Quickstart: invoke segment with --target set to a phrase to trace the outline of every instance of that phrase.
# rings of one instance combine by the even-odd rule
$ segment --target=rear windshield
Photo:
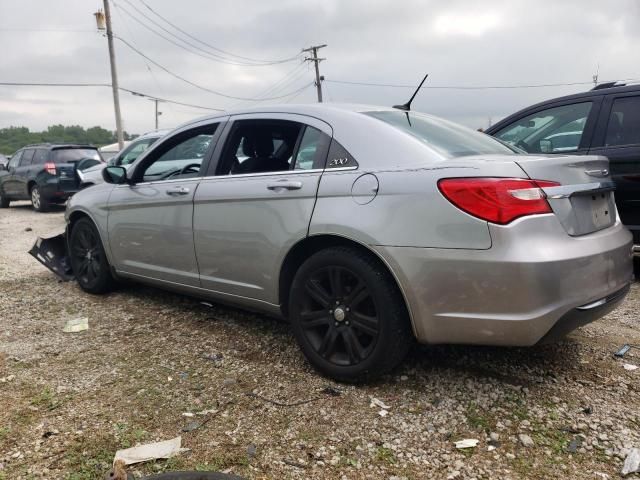
[[[101,160],[98,151],[95,149],[71,148],[65,149],[56,149],[52,151],[52,158],[55,164],[59,164],[79,161],[85,159],[90,159]]]
[[[412,135],[443,155],[449,158],[473,155],[490,154],[514,154],[516,151],[487,135],[442,119],[414,112],[392,111],[380,111],[378,112],[365,112],[365,114],[378,119]]]

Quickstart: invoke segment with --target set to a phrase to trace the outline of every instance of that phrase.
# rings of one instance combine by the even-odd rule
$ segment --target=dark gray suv
[[[78,191],[80,182],[77,171],[103,162],[95,146],[86,145],[48,144],[28,145],[17,151],[11,158],[5,170],[0,168],[0,208],[8,208],[13,200],[31,200],[35,210],[42,212],[48,210],[51,204],[61,203]]]

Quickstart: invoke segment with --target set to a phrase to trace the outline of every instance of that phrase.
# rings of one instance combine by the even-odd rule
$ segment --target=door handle
[[[299,181],[294,181],[283,180],[267,184],[267,189],[276,191],[280,189],[293,190],[297,190],[302,188],[303,184]]]
[[[166,190],[166,194],[172,196],[181,195],[185,195],[189,193],[190,189],[186,187],[173,187]]]

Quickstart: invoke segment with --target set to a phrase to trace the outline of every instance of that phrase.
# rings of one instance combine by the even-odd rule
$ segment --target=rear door
[[[8,164],[7,169],[7,173],[1,177],[0,181],[2,182],[2,189],[5,194],[14,198],[18,195],[17,182],[16,184],[15,175],[16,171],[21,159],[23,153],[22,149],[13,155]]]
[[[606,97],[590,153],[594,154],[603,155],[609,158],[611,174],[616,184],[616,202],[622,222],[633,231],[635,243],[640,242],[640,92],[632,92],[608,95]]]
[[[177,285],[200,286],[198,267],[194,250],[193,233],[193,199],[202,175],[207,168],[210,157],[219,135],[223,118],[214,122],[210,121],[178,131],[161,143],[156,145],[135,163],[129,171],[132,183],[115,186],[110,196],[108,206],[108,234],[113,263],[117,271],[131,276],[157,280]]]
[[[20,162],[15,171],[14,177],[15,187],[19,196],[25,198],[29,198],[29,192],[28,183],[30,179],[30,173],[32,166],[32,161],[35,153],[35,149],[24,149]]]
[[[278,304],[278,279],[283,258],[292,246],[307,235],[319,183],[323,170],[332,133],[331,126],[321,121],[307,116],[282,114],[258,114],[233,117],[225,136],[225,141],[216,153],[217,162],[200,184],[194,200],[194,240],[202,287],[229,297],[245,297],[274,305]]]

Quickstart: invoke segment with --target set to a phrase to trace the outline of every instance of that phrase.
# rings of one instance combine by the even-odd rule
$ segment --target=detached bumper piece
[[[50,270],[57,275],[64,281],[70,281],[75,278],[71,266],[69,257],[67,251],[65,234],[61,234],[56,236],[48,238],[38,238],[34,245],[28,253]]]

